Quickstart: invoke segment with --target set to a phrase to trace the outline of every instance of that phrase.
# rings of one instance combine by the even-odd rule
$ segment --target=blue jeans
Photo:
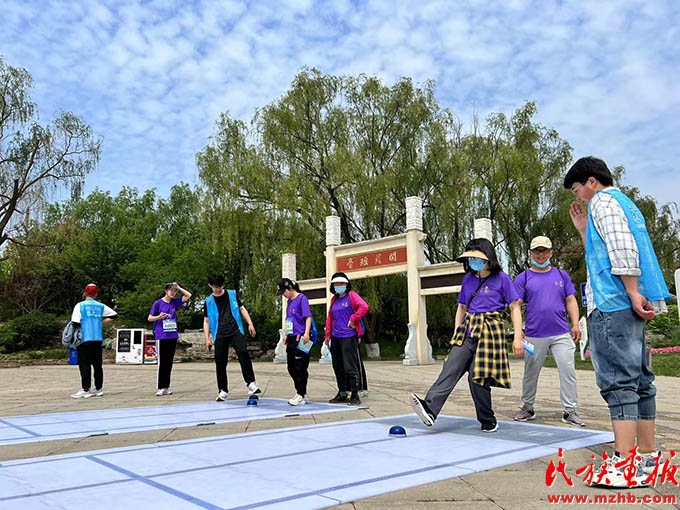
[[[596,309],[590,314],[589,329],[591,358],[596,372],[596,382],[603,398],[607,403],[610,410],[611,420],[655,420],[656,405],[655,401],[656,389],[653,383],[655,377],[645,362],[645,322],[631,309],[613,312],[603,312]]]

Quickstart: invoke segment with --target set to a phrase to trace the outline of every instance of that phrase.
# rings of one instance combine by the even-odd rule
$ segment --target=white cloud
[[[76,112],[105,137],[100,168],[86,184],[116,191],[123,185],[133,183],[139,187],[156,187],[165,194],[176,180],[194,181],[194,154],[204,147],[220,112],[226,111],[248,123],[256,109],[284,95],[297,71],[306,64],[328,73],[377,75],[390,84],[402,76],[410,76],[417,82],[436,79],[438,100],[469,124],[474,111],[482,120],[493,111],[511,112],[529,99],[539,102],[538,121],[554,128],[575,147],[575,157],[590,153],[601,156],[611,165],[626,165],[628,180],[663,203],[674,199],[680,184],[678,130],[680,123],[679,59],[676,46],[680,36],[680,8],[675,1],[574,2],[514,0],[490,8],[487,2],[409,1],[243,1],[179,0],[79,2],[75,0],[37,5],[17,0],[6,0],[3,6],[3,29],[0,33],[0,52],[8,64],[27,68],[35,78],[34,100],[39,104],[43,121],[62,108]]]

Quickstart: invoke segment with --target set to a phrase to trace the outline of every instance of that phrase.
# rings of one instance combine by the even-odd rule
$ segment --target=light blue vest
[[[210,332],[212,336],[212,341],[214,342],[217,336],[219,321],[219,312],[215,300],[214,295],[211,294],[206,300]],[[237,324],[241,334],[244,334],[244,330],[235,290],[227,290],[230,304],[231,312]]]
[[[606,244],[595,227],[591,212],[589,209],[586,233],[586,261],[590,276],[590,283],[593,290],[595,304],[598,309],[604,312],[613,312],[631,308],[631,303],[620,277],[611,273],[611,266]],[[641,274],[638,278],[638,290],[649,301],[655,301],[669,299],[670,295],[652,245],[646,226],[645,220],[637,206],[627,196],[617,189],[608,189],[597,193],[607,193],[614,197],[620,205],[626,217],[638,249]]]
[[[80,303],[82,340],[83,342],[94,341],[103,341],[102,326],[102,319],[105,305],[93,299],[88,299]]]

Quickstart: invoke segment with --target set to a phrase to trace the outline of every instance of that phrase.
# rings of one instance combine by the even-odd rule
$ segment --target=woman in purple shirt
[[[294,383],[296,394],[288,401],[289,405],[295,406],[307,404],[309,400],[307,393],[308,369],[310,358],[310,351],[314,342],[312,338],[312,325],[313,319],[308,299],[301,291],[298,283],[287,278],[283,278],[277,282],[278,290],[276,295],[283,296],[287,299],[286,326],[286,335],[283,341],[286,347],[288,372]]]
[[[362,386],[362,367],[359,349],[359,339],[363,334],[362,318],[368,312],[369,308],[365,301],[352,289],[346,273],[339,272],[332,275],[330,289],[333,294],[329,311],[327,317],[325,332],[325,343],[330,345],[334,370],[338,387],[338,394],[328,401],[334,403],[346,402],[351,405],[357,405],[361,403],[359,392]]]
[[[148,317],[148,321],[153,323],[153,329],[156,342],[157,360],[157,389],[156,396],[171,395],[170,385],[172,366],[178,338],[177,318],[176,311],[180,308],[191,298],[191,294],[176,283],[166,283],[162,297],[154,302]],[[180,298],[176,297],[178,291],[184,295]]]
[[[487,239],[479,238],[468,242],[465,252],[456,260],[463,263],[466,273],[458,300],[458,307],[455,319],[455,332],[451,341],[452,347],[437,380],[423,399],[412,393],[410,400],[411,407],[425,425],[432,426],[449,396],[464,373],[468,371],[468,381],[477,416],[482,432],[496,432],[498,426],[491,400],[491,386],[509,388],[511,384],[509,362],[506,350],[504,321],[506,307],[509,307],[514,329],[513,351],[517,357],[523,355],[521,313],[517,292],[510,277],[501,270],[494,247]]]

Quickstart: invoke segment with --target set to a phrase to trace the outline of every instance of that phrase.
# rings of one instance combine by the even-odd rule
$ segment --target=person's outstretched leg
[[[447,399],[464,373],[468,369],[476,348],[476,343],[467,337],[461,346],[453,345],[438,377],[427,393],[425,399],[419,398],[415,393],[411,395],[410,402],[411,407],[415,413],[419,416],[425,425],[431,426],[439,414]]]

